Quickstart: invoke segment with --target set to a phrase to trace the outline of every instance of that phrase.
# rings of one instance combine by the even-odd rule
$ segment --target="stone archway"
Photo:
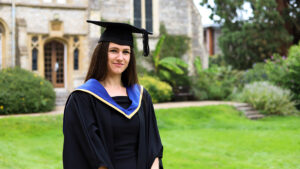
[[[54,40],[47,42],[44,46],[44,72],[45,78],[51,82],[55,88],[63,88],[64,86],[64,78],[65,74],[64,65],[64,44],[58,41]]]

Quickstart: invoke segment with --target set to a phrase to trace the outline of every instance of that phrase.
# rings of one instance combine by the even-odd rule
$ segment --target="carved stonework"
[[[62,21],[58,19],[53,19],[55,20],[50,21],[50,38],[52,35],[52,37],[56,36],[57,37],[62,37],[64,33],[63,24],[63,22]]]
[[[62,21],[56,20],[52,21],[51,22],[51,30],[54,31],[61,31],[62,29]]]

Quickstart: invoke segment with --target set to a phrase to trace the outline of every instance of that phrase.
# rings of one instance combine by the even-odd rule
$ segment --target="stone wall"
[[[27,23],[27,32],[29,33],[33,33],[48,34],[49,32],[49,22],[57,17],[58,19],[59,20],[63,22],[63,29],[65,34],[87,34],[87,23],[83,21],[85,21],[87,17],[87,12],[84,10],[71,10],[73,9],[67,10],[63,9],[43,8],[21,7],[17,7],[16,10],[16,17],[20,19],[25,19]],[[75,21],[74,16],[76,16],[76,20]]]
[[[159,2],[160,10],[159,8],[160,15],[159,13],[160,23],[164,24],[169,34],[175,34],[188,35],[189,33],[187,28],[190,24],[189,19],[189,12],[188,12],[190,4],[190,0],[160,0]]]
[[[191,48],[192,46],[192,52],[194,57],[193,59],[194,61],[195,57],[200,57],[202,63],[202,67],[204,68],[208,68],[208,55],[207,51],[203,42],[203,33],[202,20],[199,12],[198,9],[196,9],[195,5],[192,5],[192,23],[191,21],[192,29],[192,43]],[[190,71],[194,72],[195,70],[193,69]]]
[[[132,13],[133,4],[132,6],[133,1],[131,0],[101,0],[100,3],[101,18],[105,20],[112,21],[126,22],[130,22],[132,16],[131,11]]]
[[[203,29],[202,25],[201,16],[195,5],[192,0],[184,0],[186,1],[178,0],[171,0],[173,1],[165,0],[160,1],[160,23],[164,24],[169,34],[182,35],[188,36],[191,40],[190,49],[187,54],[182,57],[187,62],[189,66],[189,70],[190,74],[194,74],[194,65],[193,65],[195,57],[200,57],[201,59],[203,68],[208,68],[208,56],[203,43]]]

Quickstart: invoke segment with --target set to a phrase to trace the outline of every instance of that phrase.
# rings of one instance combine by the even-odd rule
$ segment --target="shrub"
[[[29,71],[18,68],[10,68],[4,69],[0,72],[0,114],[13,114],[24,113],[43,112],[52,110],[54,108],[55,100],[55,93],[53,89],[52,84],[46,80]]]
[[[278,54],[273,54],[275,55],[271,56],[271,59],[266,60],[265,69],[266,72],[268,77],[269,81],[274,82],[276,85],[281,86],[285,83],[284,81],[286,76],[288,72],[288,70],[286,62],[286,58],[285,56],[281,56]]]
[[[208,100],[206,99],[215,100],[223,100],[228,98],[232,92],[232,91],[235,86],[239,86],[241,77],[242,76],[241,72],[236,70],[232,70],[231,67],[219,67],[215,65],[214,65],[209,68],[209,69],[198,71],[198,75],[194,77],[192,77],[192,90],[196,98],[202,100]]]
[[[243,75],[242,81],[244,85],[245,84],[246,84],[258,81],[268,81],[269,79],[266,71],[264,67],[265,67],[265,63],[256,63],[258,64],[254,64],[252,69],[248,69]]]
[[[300,42],[299,45],[295,45],[290,48],[289,50],[288,57],[286,61],[288,71],[286,76],[284,76],[283,81],[283,86],[289,89],[293,92],[294,96],[293,98],[296,102],[297,104],[297,108],[300,109]]]
[[[250,104],[255,108],[261,111],[262,113],[267,114],[287,115],[292,114],[297,112],[297,109],[295,107],[295,102],[291,101],[292,97],[291,93],[288,89],[283,89],[270,83],[270,82],[265,81],[263,82],[255,82],[250,84],[246,84],[241,93],[237,94],[235,98],[240,101],[245,102]]]
[[[146,75],[144,76],[139,78],[140,84],[144,86],[150,94],[154,103],[168,101],[171,99],[172,95],[172,87],[168,84],[165,82],[160,81],[158,78],[152,77],[148,75]]]

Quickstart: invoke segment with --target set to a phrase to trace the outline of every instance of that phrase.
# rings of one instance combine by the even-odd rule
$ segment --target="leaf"
[[[197,58],[196,56],[195,61],[194,63],[198,74],[200,74],[202,71],[202,66],[201,61],[198,56]]]
[[[176,74],[183,74],[184,73],[182,69],[175,64],[173,64],[168,62],[164,62],[160,61],[159,66],[160,66],[171,71]]]
[[[160,62],[166,62],[174,64],[180,66],[184,68],[187,68],[188,66],[183,60],[175,57],[167,57],[163,58]]]
[[[163,80],[164,79],[166,80],[171,79],[171,75],[169,71],[165,70],[164,71],[163,69],[159,71],[159,73]]]
[[[165,39],[165,35],[162,35],[159,40],[157,44],[156,45],[155,51],[153,57],[154,64],[157,68],[158,64],[159,58],[161,56],[159,56],[163,43]]]

